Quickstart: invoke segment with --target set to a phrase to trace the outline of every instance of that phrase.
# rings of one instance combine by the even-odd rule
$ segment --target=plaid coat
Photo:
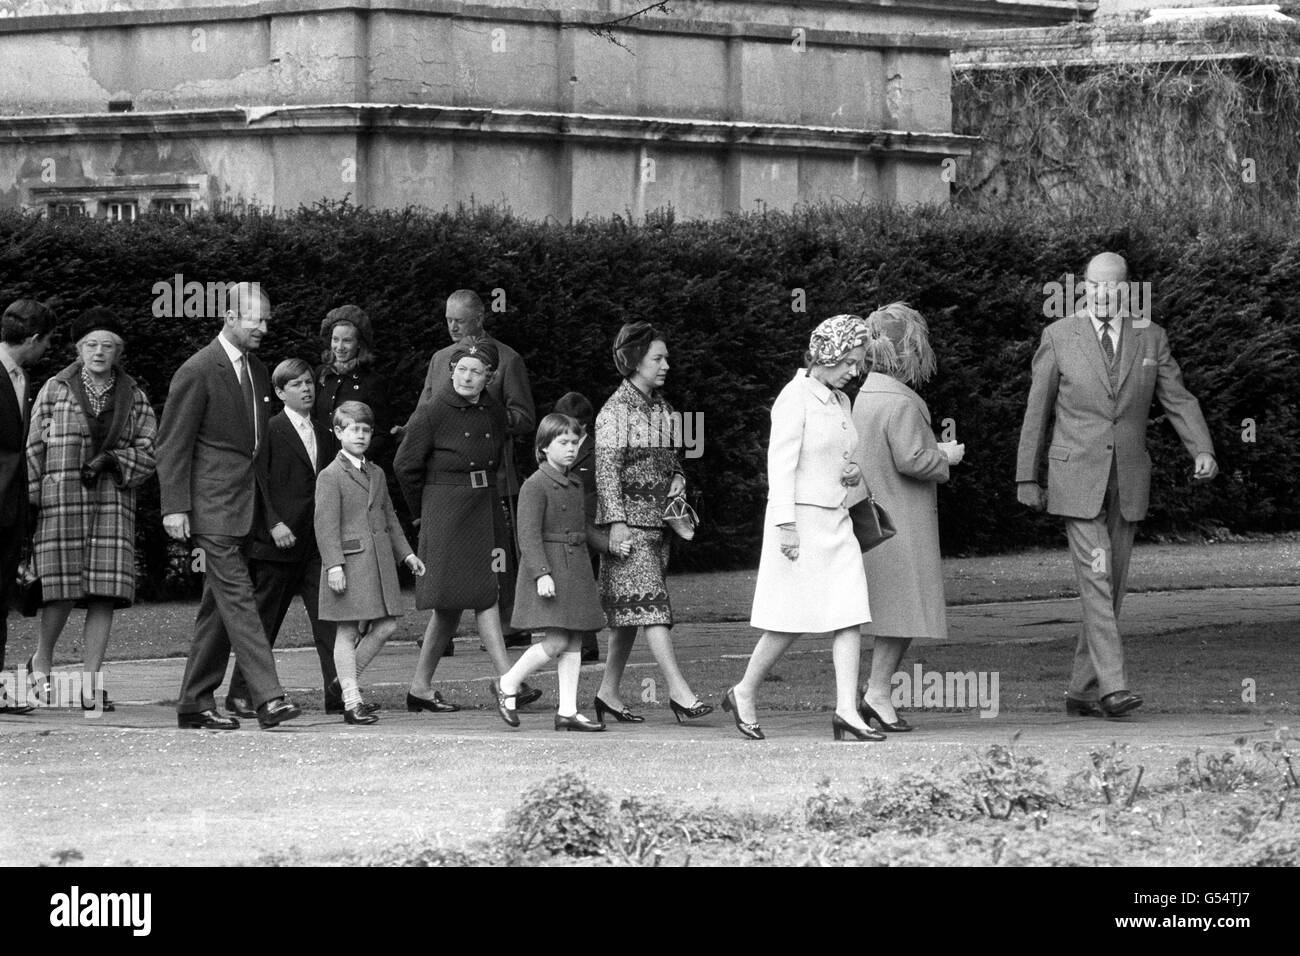
[[[102,471],[95,487],[87,488],[81,481],[80,468],[92,458],[89,427],[81,405],[81,364],[78,360],[46,382],[38,395],[32,414],[27,446],[29,500],[36,514],[34,547],[35,563],[45,601],[76,600],[89,596],[115,598],[118,606],[130,605],[135,595],[135,541],[136,489],[154,474],[157,419],[145,395],[133,379],[118,368],[115,389],[116,405],[104,448],[117,460],[121,477]]]

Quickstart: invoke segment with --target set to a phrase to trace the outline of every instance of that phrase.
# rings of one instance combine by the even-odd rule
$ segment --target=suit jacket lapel
[[[13,410],[23,434],[23,440],[25,440],[26,410],[25,395],[21,401],[13,386],[13,380],[4,366],[0,363],[0,414],[9,414],[9,409]],[[26,383],[28,377],[24,371],[24,380]]]
[[[1125,382],[1138,356],[1143,352],[1142,343],[1143,330],[1134,328],[1131,316],[1126,316],[1123,325],[1120,361],[1120,369],[1118,377],[1118,389],[1122,390]]]
[[[290,418],[286,410],[273,417],[269,426],[270,429],[281,429],[292,437],[290,443],[303,463],[309,471],[313,471],[311,459],[307,449],[298,430]],[[317,460],[319,464],[320,452],[319,440],[317,446]],[[318,474],[320,469],[316,468],[313,473]]]
[[[238,374],[221,343],[214,340],[210,346],[213,354],[213,362],[217,366],[222,386],[233,406],[240,409],[240,415],[246,430],[250,453],[253,449],[254,440],[253,431],[253,423],[243,395]],[[256,382],[254,384],[256,392]]]
[[[1110,388],[1110,380],[1104,357],[1101,351],[1099,339],[1094,333],[1092,321],[1088,315],[1081,313],[1076,316],[1075,333],[1078,337],[1079,345],[1089,363],[1095,370],[1109,394]]]

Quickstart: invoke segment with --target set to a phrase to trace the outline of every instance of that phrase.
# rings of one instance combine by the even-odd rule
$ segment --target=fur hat
[[[78,342],[92,331],[108,331],[125,340],[124,328],[112,310],[105,307],[93,307],[81,313],[71,324],[72,342]]]
[[[369,348],[373,347],[372,328],[371,321],[367,314],[360,308],[351,304],[345,304],[329,311],[322,323],[320,332],[322,338],[328,343],[335,325],[345,322],[351,324],[356,328],[359,342]]]

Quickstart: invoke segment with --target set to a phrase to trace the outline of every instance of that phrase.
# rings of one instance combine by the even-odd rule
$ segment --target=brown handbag
[[[874,498],[868,489],[868,497],[849,508],[854,535],[862,553],[866,553],[896,535],[896,529],[886,510]]]

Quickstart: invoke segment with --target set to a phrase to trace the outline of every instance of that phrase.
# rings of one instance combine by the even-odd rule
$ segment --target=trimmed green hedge
[[[1300,245],[1275,226],[1254,222],[1205,224],[1190,213],[1152,211],[1067,218],[1050,209],[976,213],[950,208],[902,211],[862,207],[815,208],[792,214],[754,214],[707,222],[678,222],[667,212],[635,226],[619,218],[562,225],[523,221],[494,210],[368,212],[344,204],[289,214],[146,219],[129,224],[0,215],[0,305],[22,295],[54,299],[65,320],[94,303],[116,306],[130,322],[127,363],[159,408],[176,365],[216,333],[213,320],[154,317],[152,287],[180,272],[187,281],[259,281],[272,299],[275,317],[261,353],[268,364],[290,355],[319,360],[318,324],[329,307],[352,301],[371,313],[397,416],[412,409],[430,354],[447,342],[442,301],[454,287],[475,287],[491,305],[494,290],[504,290],[503,311],[490,317],[490,328],[525,356],[540,414],[568,389],[582,390],[598,407],[619,383],[609,352],[622,322],[646,318],[666,331],[672,357],[667,393],[678,411],[705,413],[703,456],[686,463],[705,525],[694,543],[679,549],[679,567],[724,568],[756,563],[765,495],[765,453],[770,403],[797,367],[815,322],[836,312],[864,312],[893,299],[907,299],[930,319],[940,372],[924,391],[939,429],[951,418],[968,456],[939,497],[945,553],[983,552],[1060,542],[1060,521],[1027,513],[1014,502],[1014,457],[1033,352],[1043,325],[1043,284],[1080,271],[1092,253],[1109,248],[1129,257],[1133,278],[1153,283],[1154,320],[1166,328],[1190,389],[1200,398],[1213,432],[1223,475],[1208,487],[1191,487],[1189,462],[1169,425],[1153,424],[1154,489],[1147,532],[1274,531],[1300,527],[1294,480],[1300,469]],[[144,594],[160,594],[177,581],[157,514],[157,485],[144,493],[140,526]],[[67,361],[66,339],[35,373],[42,380]],[[1256,442],[1242,441],[1245,418],[1254,420]]]

